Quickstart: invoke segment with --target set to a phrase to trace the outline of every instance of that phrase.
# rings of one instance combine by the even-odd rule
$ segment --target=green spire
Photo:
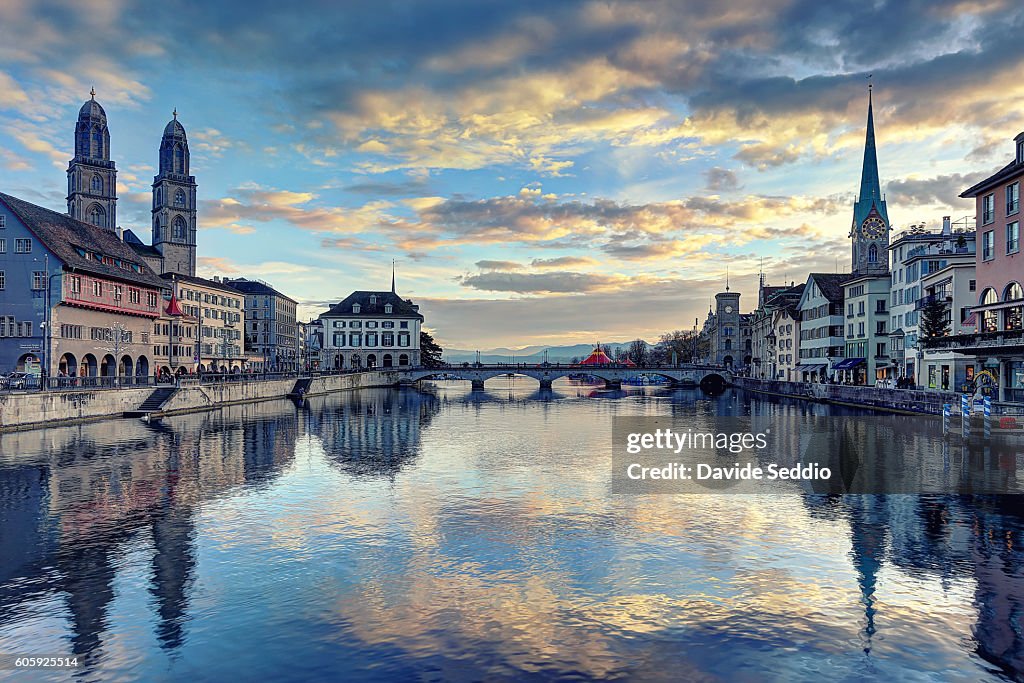
[[[863,201],[872,199],[877,200],[881,199],[881,193],[878,168],[873,117],[873,108],[871,87],[869,84],[869,101],[866,137],[859,200]]]

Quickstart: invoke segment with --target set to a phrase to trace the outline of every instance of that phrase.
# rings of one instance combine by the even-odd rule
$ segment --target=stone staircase
[[[139,407],[136,411],[126,411],[123,417],[144,417],[159,411],[162,407],[173,395],[177,391],[177,387],[162,387],[153,391]]]

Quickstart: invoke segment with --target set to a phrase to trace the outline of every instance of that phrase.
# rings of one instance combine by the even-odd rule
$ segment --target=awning
[[[803,362],[798,364],[798,367],[809,370],[819,368],[826,367],[828,362],[819,362],[803,363]]]
[[[852,369],[864,363],[866,359],[862,358],[847,358],[833,366],[833,370],[847,370]]]

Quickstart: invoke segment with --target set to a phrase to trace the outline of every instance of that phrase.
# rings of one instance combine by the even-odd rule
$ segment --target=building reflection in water
[[[310,397],[307,401],[306,431],[319,438],[330,463],[348,474],[359,476],[382,476],[392,478],[419,456],[421,433],[438,413],[441,405],[437,395],[427,390],[406,388],[401,390],[385,389],[368,389],[343,395],[343,401],[331,396]]]
[[[152,596],[157,640],[162,648],[173,649],[182,646],[196,564],[195,514],[202,503],[242,487],[260,486],[278,476],[293,460],[296,429],[294,407],[278,402],[228,408],[212,413],[171,418],[159,423],[123,420],[0,435],[0,626],[15,615],[20,605],[53,595],[63,596],[70,623],[70,651],[91,666],[100,664],[116,575],[126,552],[151,540],[153,551],[149,592]],[[27,462],[19,453],[38,454]]]

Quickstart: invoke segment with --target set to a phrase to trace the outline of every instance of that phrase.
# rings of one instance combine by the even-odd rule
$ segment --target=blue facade
[[[0,373],[25,370],[26,360],[31,367],[33,358],[37,368],[45,353],[46,287],[49,282],[51,306],[61,300],[62,278],[50,276],[62,274],[63,262],[48,249],[19,219],[4,203],[0,200],[0,248],[0,278],[2,282],[0,289]],[[24,251],[26,243],[30,250]]]

